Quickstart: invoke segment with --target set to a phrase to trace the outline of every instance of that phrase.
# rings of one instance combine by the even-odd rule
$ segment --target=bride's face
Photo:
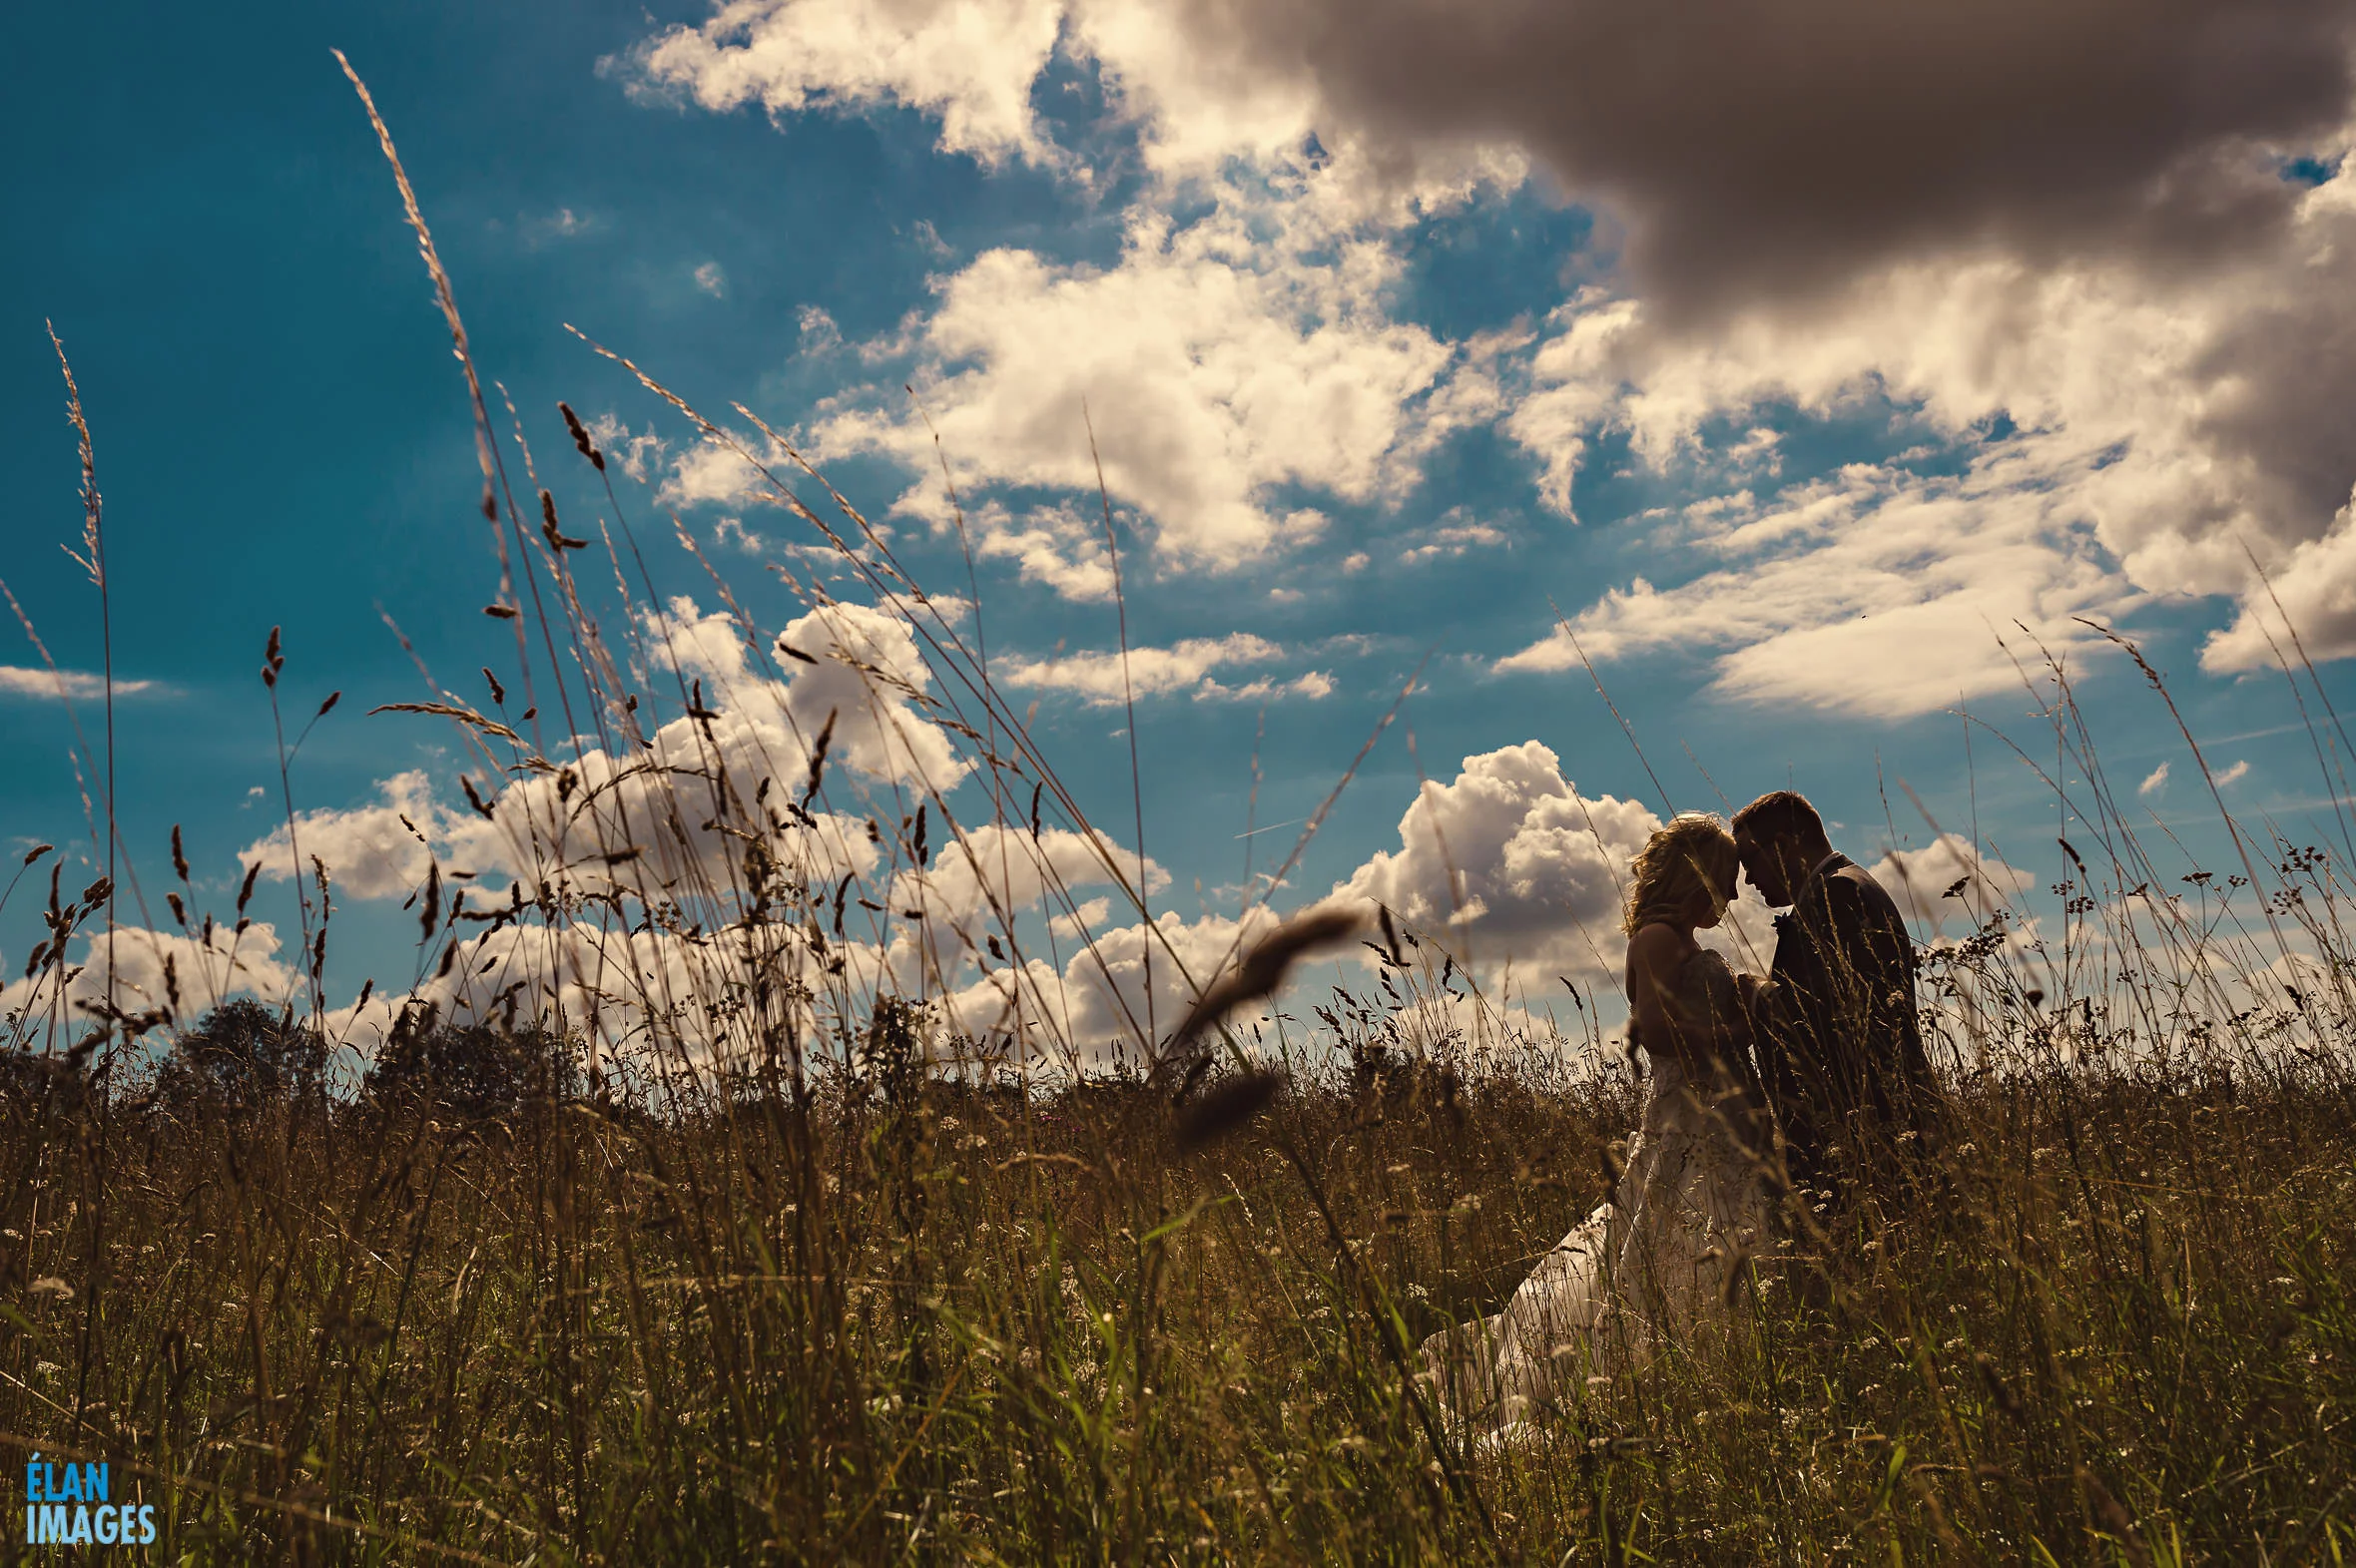
[[[1697,891],[1692,900],[1691,911],[1695,928],[1701,929],[1713,928],[1721,923],[1726,907],[1735,897],[1733,876],[1730,871],[1716,889],[1705,888]]]

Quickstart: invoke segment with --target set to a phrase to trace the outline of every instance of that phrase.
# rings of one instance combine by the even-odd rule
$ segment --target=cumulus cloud
[[[2280,662],[2295,663],[2302,655],[2316,662],[2356,657],[2356,507],[2342,507],[2322,537],[2300,542],[2276,562],[2269,581],[2246,594],[2234,622],[2207,641],[2202,652],[2203,667],[2222,672],[2240,672]]]
[[[641,49],[634,62],[642,87],[686,92],[707,109],[725,110],[756,102],[777,117],[814,107],[872,108],[899,103],[938,115],[941,123],[940,145],[992,164],[1011,158],[1040,164],[1055,157],[1031,106],[1031,85],[1052,58],[1064,8],[1054,0],[925,0],[887,6],[864,0],[732,0],[699,28],[677,27]]]
[[[2237,783],[2248,775],[2252,769],[2246,760],[2240,760],[2214,775],[2214,783],[2220,787]]]
[[[342,899],[408,897],[439,863],[446,888],[466,884],[440,930],[472,917],[490,929],[452,938],[448,958],[412,991],[350,1004],[328,1020],[338,1036],[371,1051],[407,1005],[429,1004],[451,1019],[513,1015],[580,1032],[605,1050],[682,1049],[693,1062],[727,1059],[785,1035],[815,1044],[842,1018],[862,1016],[878,994],[935,998],[969,989],[993,942],[1042,905],[1062,917],[1074,889],[1114,885],[1124,898],[1166,890],[1170,873],[1104,834],[956,824],[944,803],[975,766],[924,707],[931,675],[906,624],[867,607],[830,602],[789,624],[778,641],[779,678],[757,657],[740,622],[681,599],[640,618],[635,638],[654,686],[676,677],[702,705],[614,751],[591,748],[561,769],[535,763],[476,786],[483,807],[445,805],[420,770],[382,782],[376,800],[343,810],[310,810],[246,847],[241,860],[282,881],[323,861]],[[896,837],[927,843],[923,863],[885,868],[886,829],[908,792],[928,808],[926,830],[899,816]],[[1097,1000],[1056,1004],[1064,1023],[1095,1030],[1124,982],[1119,942]],[[268,926],[248,932],[249,986],[294,983],[284,966],[258,968],[276,949]],[[784,876],[766,879],[773,902],[750,899],[753,843]],[[821,733],[826,735],[826,788],[801,811]],[[1112,900],[1094,897],[1079,907],[1084,924],[1100,924]],[[503,877],[507,894],[473,890]],[[850,792],[857,809],[825,808]],[[749,811],[768,831],[743,831]],[[1177,981],[1157,973],[1157,998]]]
[[[1118,651],[1062,656],[1043,661],[1014,660],[1002,666],[998,678],[1015,687],[1070,692],[1093,706],[1119,706],[1131,695],[1143,697],[1185,692],[1196,701],[1255,701],[1288,695],[1317,699],[1330,695],[1334,684],[1329,676],[1315,671],[1286,682],[1264,676],[1238,685],[1224,684],[1211,673],[1218,669],[1272,664],[1288,657],[1283,648],[1251,633],[1233,633],[1219,639],[1190,639],[1167,648],[1141,647],[1129,649],[1126,659]]]
[[[814,422],[810,439],[819,455],[884,452],[923,477],[897,505],[944,527],[948,500],[933,468],[943,450],[962,492],[986,496],[990,486],[1093,492],[1099,468],[1110,496],[1148,522],[1155,547],[1177,563],[1229,568],[1319,536],[1324,518],[1271,501],[1278,486],[1303,486],[1356,503],[1397,501],[1420,479],[1422,457],[1450,432],[1493,415],[1501,398],[1488,365],[1496,346],[1448,344],[1426,328],[1392,319],[1385,304],[1403,263],[1383,239],[1315,195],[1310,188],[1284,199],[1224,181],[1210,213],[1183,223],[1147,204],[1132,211],[1120,260],[1108,268],[1058,264],[1030,251],[993,249],[935,283],[936,299],[912,337],[913,383],[930,428],[893,385],[835,403]],[[1071,580],[1049,567],[1084,536],[1068,517],[1034,513],[1022,533],[985,548],[1039,562],[1034,577],[1059,588]],[[1091,573],[1071,585],[1101,598],[1103,582]]]
[[[757,440],[738,446],[709,438],[685,450],[669,464],[657,489],[657,500],[662,504],[679,507],[776,499],[755,463],[744,455],[744,451],[763,452],[766,443]],[[781,461],[784,454],[773,454]]]
[[[403,995],[375,995],[328,1013],[328,1036],[372,1056],[406,1010],[429,1007],[440,1020],[464,1023],[510,1017],[539,1022],[592,1044],[607,1066],[617,1054],[645,1063],[651,1054],[668,1067],[743,1064],[776,1044],[818,1045],[852,995],[873,995],[885,964],[873,944],[812,941],[802,928],[773,923],[731,925],[705,934],[648,927],[622,929],[581,919],[503,926],[457,942],[454,960]]]
[[[1542,971],[1616,976],[1622,958],[1619,914],[1626,867],[1661,820],[1643,804],[1606,794],[1589,798],[1563,778],[1556,754],[1537,741],[1466,758],[1455,781],[1427,783],[1399,821],[1400,848],[1378,851],[1335,888],[1335,896],[1383,903],[1451,948],[1460,962],[1489,967],[1509,961]]]
[[[1049,826],[1038,833],[983,822],[940,848],[925,868],[903,867],[893,878],[884,900],[892,911],[920,916],[905,942],[916,951],[893,954],[912,987],[955,975],[984,951],[991,934],[1007,932],[1018,915],[1044,904],[1059,912],[1074,890],[1109,883],[1150,895],[1166,888],[1172,879],[1166,869],[1101,833],[1086,834]],[[1073,907],[1087,918],[1067,936],[1102,923],[1111,902],[1101,897]]]
[[[2147,797],[2157,795],[2164,790],[2168,781],[2170,770],[2170,763],[2163,761],[2147,776],[2141,781],[2137,787],[2138,794]]]
[[[381,785],[382,801],[345,810],[312,811],[297,818],[294,843],[283,825],[241,853],[275,880],[295,874],[318,856],[347,897],[390,897],[413,889],[433,854],[450,866],[517,879],[528,889],[570,884],[629,891],[686,880],[690,889],[735,887],[744,845],[720,820],[722,794],[750,803],[772,783],[799,794],[818,736],[830,726],[830,797],[848,772],[856,787],[905,785],[927,794],[950,791],[975,766],[916,705],[932,679],[907,625],[882,612],[853,604],[829,603],[790,623],[779,640],[812,661],[781,655],[785,679],[774,679],[756,662],[740,622],[681,599],[645,617],[642,631],[662,670],[704,692],[705,716],[673,718],[624,752],[590,749],[563,770],[533,772],[498,788],[482,787],[490,815],[437,803],[422,775],[406,772]],[[810,820],[784,814],[775,802],[769,851],[781,865],[814,882],[868,871],[880,857],[859,812],[826,811],[814,800]]]
[[[2017,908],[2016,900],[2033,889],[2035,877],[1975,848],[1968,839],[1950,831],[1920,850],[1891,849],[1866,867],[1889,891],[1903,912],[1938,935],[1952,919],[1967,928],[1983,922],[1998,909]]]
[[[434,799],[430,782],[424,772],[411,770],[379,783],[380,803],[344,809],[316,809],[297,813],[292,831],[284,823],[240,853],[242,863],[260,862],[264,876],[281,881],[308,871],[307,860],[314,856],[329,867],[334,891],[342,897],[363,900],[405,896],[424,880],[436,844],[448,845],[468,833],[466,820]]]
[[[1063,598],[1076,602],[1112,602],[1118,580],[1102,529],[1069,503],[1032,508],[1018,518],[1000,503],[989,502],[969,518],[969,532],[977,558],[1007,560],[1015,563],[1023,580],[1045,586]]]
[[[1277,926],[1278,916],[1256,904],[1238,919],[1211,913],[1189,921],[1174,910],[1158,914],[1150,930],[1143,921],[1099,932],[1060,968],[1040,957],[989,971],[944,999],[943,1013],[967,1034],[1020,1041],[1023,1050],[1051,1060],[1062,1060],[1067,1046],[1079,1066],[1099,1066],[1116,1059],[1143,1061],[1142,1041],[1171,1031],[1200,993],[1222,976],[1240,953]],[[1255,1015],[1238,1013],[1230,1022],[1248,1028]]]
[[[63,698],[74,701],[104,700],[109,687],[102,673],[0,666],[0,697]],[[157,683],[145,680],[126,680],[119,678],[114,682],[113,692],[119,698],[157,690]]]
[[[441,1017],[465,1021],[513,1014],[574,1032],[610,1054],[655,1051],[696,1064],[742,1062],[782,1039],[821,1049],[884,995],[932,1000],[935,1024],[977,1036],[1017,1033],[1000,999],[1021,996],[1024,1050],[1060,1061],[1064,1041],[1080,1044],[1089,1063],[1142,1032],[1143,927],[1097,941],[1104,965],[1083,953],[1061,972],[1041,958],[1008,965],[989,946],[1028,911],[1059,903],[1074,888],[1120,882],[1150,894],[1168,887],[1169,873],[1109,838],[1050,828],[1038,834],[984,823],[939,845],[926,868],[902,866],[884,887],[871,875],[856,884],[879,895],[894,924],[888,940],[830,937],[816,924],[770,921],[733,923],[708,932],[642,924],[630,929],[586,918],[522,921],[458,941],[455,957],[407,994],[374,997],[329,1015],[332,1032],[366,1052],[378,1046],[404,1009],[429,1003]],[[1163,924],[1203,974],[1218,968],[1217,921],[1197,932],[1170,915]],[[1166,1018],[1192,994],[1166,954],[1156,952],[1154,994]],[[1084,927],[1101,923],[1112,900],[1098,897],[1079,905],[1080,924],[1058,915],[1063,939],[1085,941]],[[1128,1030],[1117,996],[1137,1001],[1139,1030]]]
[[[235,994],[253,994],[272,1004],[284,1000],[302,982],[297,970],[280,958],[282,943],[273,923],[253,920],[242,929],[220,924],[195,933],[120,926],[112,932],[113,1007],[131,1015],[165,1008],[185,1024]],[[67,967],[61,994],[58,971],[50,969],[0,988],[0,1016],[37,1017],[62,1005],[63,1021],[79,1025],[90,1017],[86,1006],[108,1003],[109,934],[88,935],[81,957]]]

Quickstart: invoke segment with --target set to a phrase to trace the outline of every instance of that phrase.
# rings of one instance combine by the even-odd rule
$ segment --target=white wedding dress
[[[1542,1259],[1499,1313],[1432,1335],[1423,1344],[1423,1361],[1452,1420],[1501,1436],[1588,1386],[1647,1359],[1655,1343],[1685,1335],[1714,1312],[1723,1312],[1729,1273],[1767,1242],[1771,1209],[1762,1159],[1769,1146],[1767,1121],[1736,1068],[1746,1039],[1736,982],[1722,956],[1701,948],[1682,964],[1665,1006],[1688,1051],[1650,1055],[1651,1087],[1640,1128],[1630,1142],[1621,1178],[1606,1200]]]

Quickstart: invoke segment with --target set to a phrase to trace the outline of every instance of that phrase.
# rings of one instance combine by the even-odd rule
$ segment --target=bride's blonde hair
[[[1737,863],[1736,843],[1725,823],[1714,813],[1692,811],[1680,813],[1653,833],[1633,861],[1623,917],[1623,931],[1631,936],[1646,923],[1677,920],[1697,892],[1706,891],[1713,900],[1721,900],[1720,888],[1731,879]]]

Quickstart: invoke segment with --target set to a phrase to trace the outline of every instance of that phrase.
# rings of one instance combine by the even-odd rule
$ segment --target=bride
[[[1500,1313],[1430,1336],[1422,1356],[1452,1417],[1500,1433],[1601,1378],[1644,1360],[1653,1341],[1676,1336],[1723,1300],[1729,1277],[1768,1236],[1771,1207],[1764,1163],[1773,1142],[1748,1066],[1749,1031],[1735,977],[1719,955],[1697,945],[1693,932],[1717,925],[1735,892],[1736,850],[1730,832],[1714,815],[1684,812],[1654,833],[1634,861],[1623,926],[1629,938],[1625,983],[1632,1010],[1631,1036],[1650,1060],[1650,1094],[1619,1179],[1605,1201],[1541,1260]]]

